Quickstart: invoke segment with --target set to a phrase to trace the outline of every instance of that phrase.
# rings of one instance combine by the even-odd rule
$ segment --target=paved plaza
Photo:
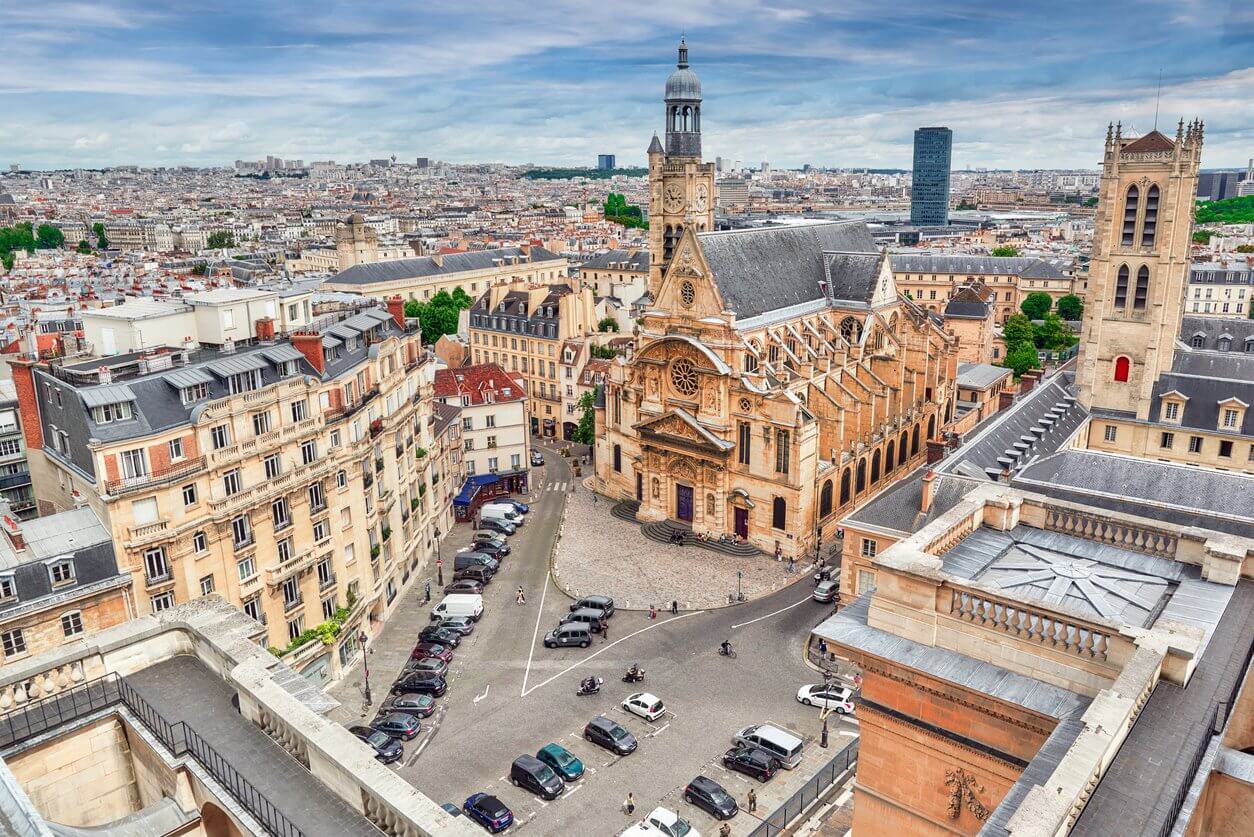
[[[612,596],[619,608],[645,610],[652,606],[665,610],[676,600],[681,610],[707,609],[726,606],[739,589],[747,601],[762,598],[810,575],[811,563],[797,563],[794,575],[787,572],[788,563],[763,554],[748,558],[727,555],[697,546],[683,546],[655,542],[645,537],[639,525],[610,515],[613,502],[602,496],[594,500],[586,479],[570,494],[553,567],[554,582],[569,596],[599,594]]]

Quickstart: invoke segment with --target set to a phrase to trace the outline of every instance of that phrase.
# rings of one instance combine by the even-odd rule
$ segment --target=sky
[[[36,169],[122,165],[223,165],[266,156],[348,162],[395,155],[404,162],[419,155],[447,161],[595,165],[597,153],[616,153],[619,165],[643,164],[651,133],[662,130],[662,91],[682,32],[703,85],[704,153],[758,165],[910,168],[913,128],[941,124],[954,130],[953,168],[1096,168],[1108,122],[1119,120],[1135,134],[1152,130],[1161,71],[1160,129],[1171,135],[1179,118],[1206,120],[1203,167],[1242,166],[1254,155],[1254,2],[1197,0],[1162,2],[1000,0],[996,2],[673,0],[664,3],[596,0],[449,0],[342,2],[271,0],[48,0],[5,4],[0,32],[0,164]]]

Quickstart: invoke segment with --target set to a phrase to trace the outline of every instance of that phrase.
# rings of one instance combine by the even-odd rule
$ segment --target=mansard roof
[[[832,297],[868,301],[874,289],[876,274],[867,266],[880,257],[866,224],[860,221],[840,221],[813,225],[797,225],[702,233],[697,236],[704,256],[726,305],[742,320],[778,309],[820,300],[825,296],[822,283],[832,283]]]

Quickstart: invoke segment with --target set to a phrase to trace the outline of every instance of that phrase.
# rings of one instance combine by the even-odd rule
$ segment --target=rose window
[[[671,383],[675,390],[684,395],[690,396],[696,393],[698,388],[698,378],[696,370],[692,362],[686,358],[680,358],[673,363],[671,369]]]

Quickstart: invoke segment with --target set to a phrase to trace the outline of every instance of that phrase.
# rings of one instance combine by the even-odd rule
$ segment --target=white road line
[[[584,784],[580,783],[582,784],[572,785],[566,793],[562,795],[561,799],[565,799],[584,786]]]
[[[661,621],[657,621],[634,632],[602,646],[595,652],[578,661],[530,689],[526,689],[526,675],[525,673],[522,697],[548,684],[588,662],[618,644],[636,636],[644,632],[678,620],[705,613],[704,609],[689,612]],[[532,653],[534,653],[535,643],[535,637],[533,637]],[[536,629],[538,635],[539,623],[538,616]],[[528,671],[531,663],[531,657],[529,654]]]
[[[533,635],[533,639],[529,653],[520,698],[527,694],[527,684],[541,622],[544,612],[544,604],[550,579],[547,573],[546,574],[541,598],[537,612],[537,616]]]
[[[646,735],[647,738],[652,738],[658,735],[670,726],[669,721],[668,723],[659,728],[656,729]]]
[[[806,598],[791,605],[786,606],[769,614],[750,620],[744,623],[734,624],[730,627],[733,629],[750,625],[777,615],[812,600],[808,595]]]
[[[473,698],[473,703],[478,704],[481,700],[485,698],[489,692],[490,688],[490,684],[485,685],[485,690],[483,694]]]

